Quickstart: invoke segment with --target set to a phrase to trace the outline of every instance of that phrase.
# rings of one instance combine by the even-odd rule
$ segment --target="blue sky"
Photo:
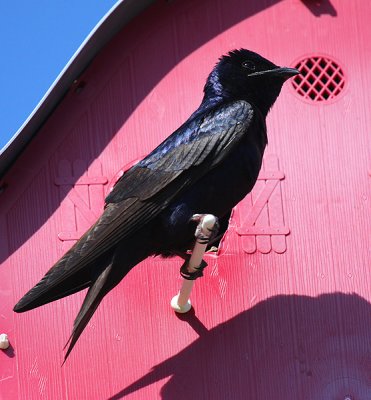
[[[0,0],[0,36],[1,40],[0,79],[1,94],[0,99],[0,150],[5,145],[32,112],[50,86],[84,40],[95,26],[118,0]]]

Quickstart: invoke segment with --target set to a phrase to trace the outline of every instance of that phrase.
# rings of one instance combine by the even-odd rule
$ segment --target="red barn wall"
[[[370,172],[369,140],[371,75],[368,66],[371,59],[369,18],[371,5],[363,1],[256,1],[230,0],[178,1],[159,1],[138,17],[107,45],[74,85],[5,178],[7,189],[0,194],[1,278],[0,330],[9,334],[11,349],[0,354],[0,397],[8,399],[118,399],[125,395],[129,399],[370,399],[371,388],[371,308],[369,244],[370,230],[369,186]],[[253,192],[236,209],[218,256],[208,256],[209,265],[203,279],[197,282],[192,299],[196,313],[177,319],[168,304],[180,285],[179,260],[150,259],[137,266],[103,302],[64,367],[62,349],[69,336],[73,321],[83,298],[81,293],[22,315],[12,313],[13,305],[81,235],[101,212],[105,195],[123,167],[152,149],[182,123],[199,104],[206,76],[220,55],[239,46],[255,50],[282,65],[293,65],[302,57],[323,55],[339,63],[346,81],[340,94],[331,101],[315,102],[303,99],[288,82],[268,119],[269,143],[261,176]]]

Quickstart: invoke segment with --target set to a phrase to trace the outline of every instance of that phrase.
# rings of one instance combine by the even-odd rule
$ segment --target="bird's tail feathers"
[[[85,271],[79,271],[79,274],[72,275],[67,279],[65,279],[56,285],[47,285],[47,276],[43,278],[40,282],[22,297],[14,307],[13,310],[18,313],[25,312],[62,298],[71,295],[88,287],[91,283],[86,274]]]
[[[112,261],[101,273],[90,287],[83,302],[82,306],[75,320],[72,333],[68,341],[65,346],[65,349],[68,345],[68,349],[65,355],[63,364],[65,363],[70,353],[75,345],[81,334],[93,315],[103,298],[115,285],[111,281],[110,277],[112,273],[113,263]]]

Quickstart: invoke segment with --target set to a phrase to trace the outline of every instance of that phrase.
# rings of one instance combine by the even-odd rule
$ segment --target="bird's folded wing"
[[[221,162],[248,131],[253,115],[252,107],[246,102],[238,101],[225,106],[221,106],[207,114],[197,126],[197,130],[188,141],[179,145],[168,151],[159,158],[157,154],[152,153],[144,159],[146,166],[135,165],[118,182],[111,193],[107,198],[108,202],[104,212],[100,218],[47,274],[44,279],[50,278],[55,284],[73,274],[107,251],[120,241],[140,229],[162,211],[177,194],[194,183],[212,168]],[[52,273],[54,267],[58,267],[58,274]]]
[[[171,182],[177,179],[182,180],[187,176],[190,169],[195,181],[225,158],[233,147],[239,142],[248,129],[254,113],[250,104],[244,101],[237,101],[232,103],[215,108],[201,118],[190,129],[186,124],[176,131],[151,153],[140,162],[129,170],[122,176],[106,199],[107,203],[116,203],[131,197],[135,197],[144,200],[149,199],[159,192],[167,189]],[[175,140],[174,134],[179,138],[187,137],[187,140]]]

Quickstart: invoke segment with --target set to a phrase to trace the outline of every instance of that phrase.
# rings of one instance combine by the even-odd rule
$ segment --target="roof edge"
[[[73,83],[81,74],[89,64],[111,39],[126,25],[140,13],[154,2],[154,0],[119,0],[103,17],[93,29],[79,47],[55,80],[37,105],[26,120],[18,130],[0,151],[0,179],[1,179],[39,130],[47,119],[58,105]]]

